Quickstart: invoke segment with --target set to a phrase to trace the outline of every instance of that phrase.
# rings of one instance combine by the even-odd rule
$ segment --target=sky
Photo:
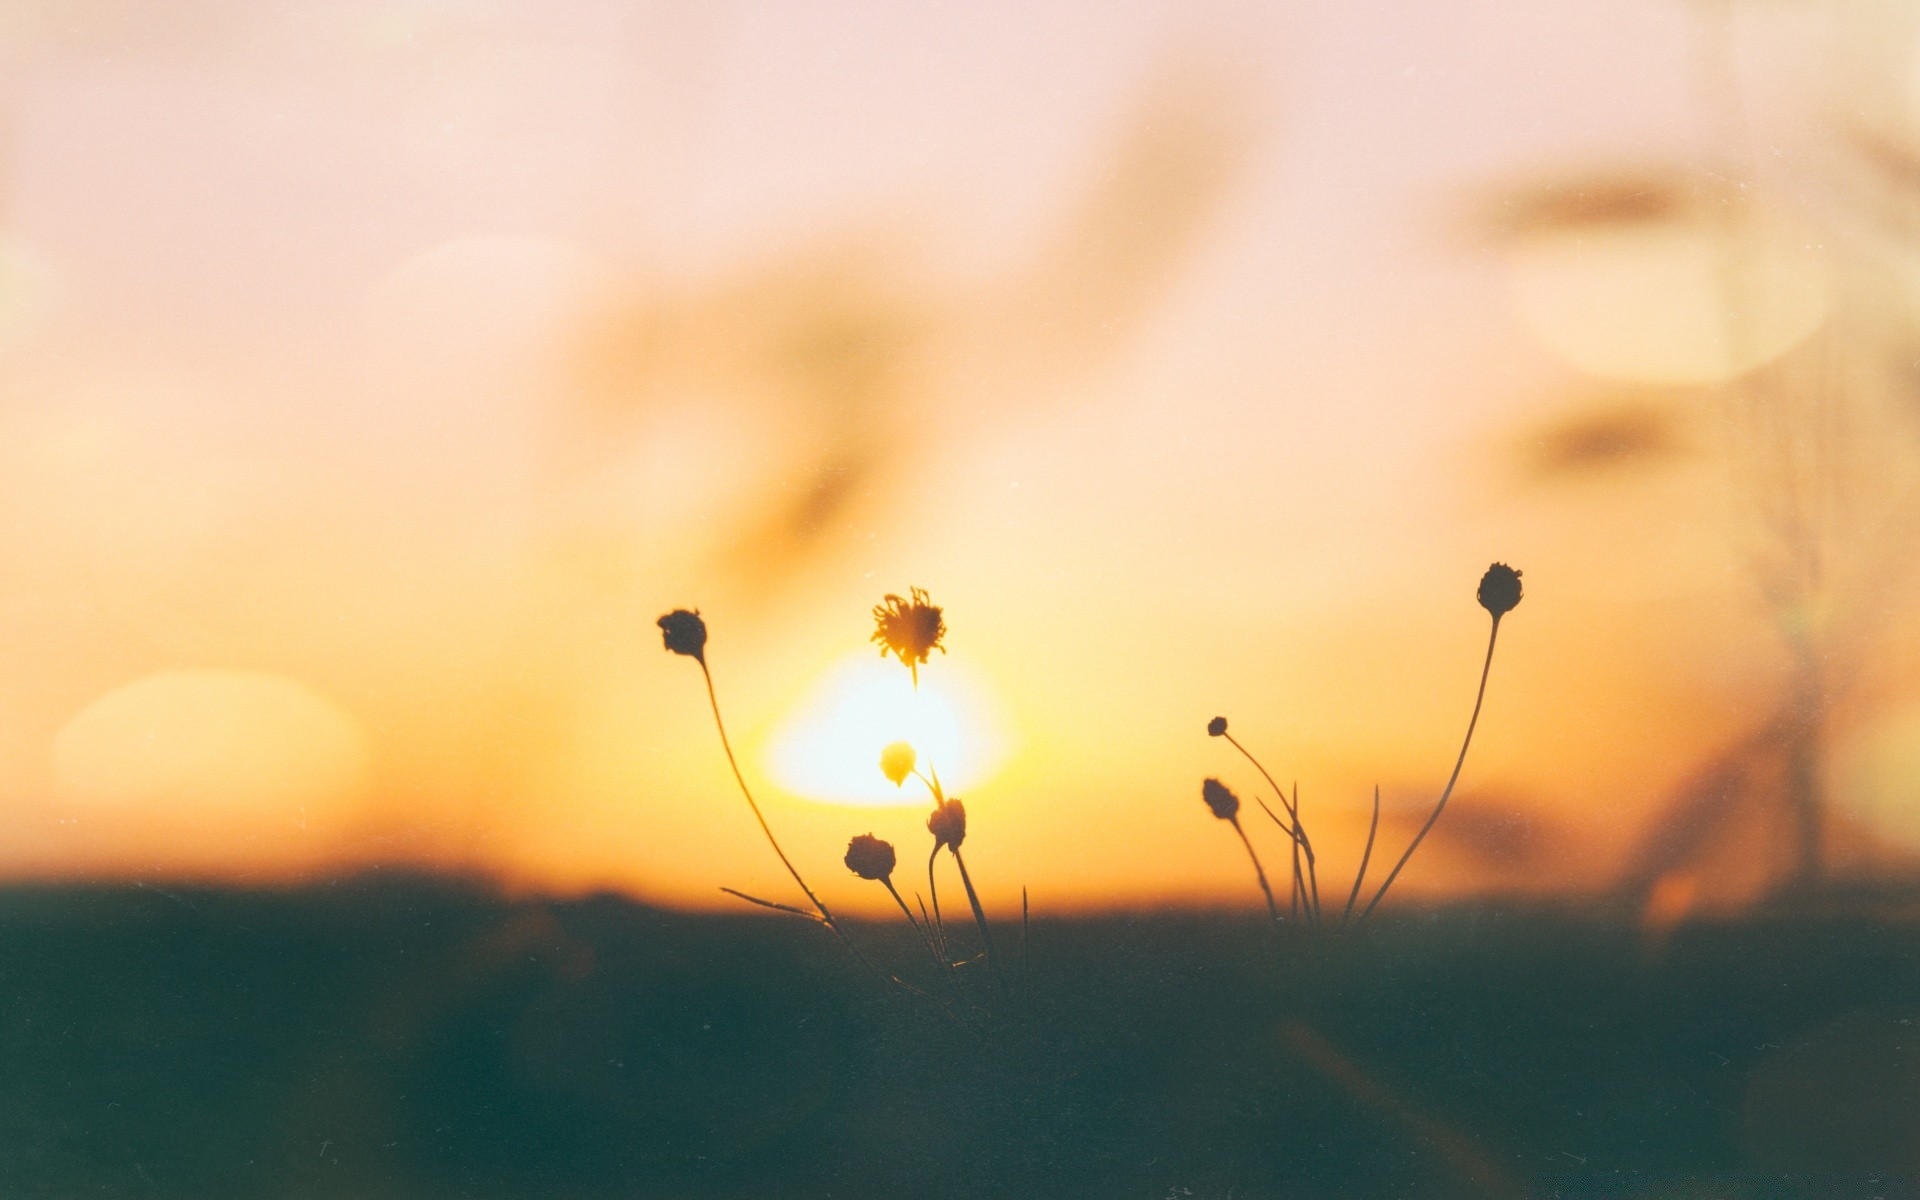
[[[968,861],[989,902],[1056,909],[1259,903],[1238,843],[1199,802],[1209,774],[1252,796],[1261,778],[1204,728],[1216,713],[1299,797],[1332,874],[1350,879],[1379,785],[1382,852],[1403,846],[1445,784],[1471,707],[1489,626],[1473,588],[1490,561],[1522,568],[1528,596],[1503,628],[1477,736],[1449,814],[1399,886],[1409,895],[1516,894],[1747,895],[1795,862],[1795,797],[1818,796],[1826,868],[1841,876],[1905,870],[1920,847],[1920,631],[1911,623],[1912,361],[1920,287],[1920,23],[1891,2],[807,4],[40,2],[0,14],[0,768],[5,877],[284,882],[377,867],[477,872],[532,891],[621,890],[672,905],[723,907],[722,886],[795,899],[728,775],[697,666],[663,652],[655,616],[698,606],[730,735],[774,829],[831,903],[878,913],[889,899],[839,866],[849,835],[875,832],[919,863],[926,799],[879,777],[879,746],[910,729],[969,808]],[[950,634],[915,689],[870,643],[872,606],[917,586],[943,606]],[[1699,790],[1732,762],[1741,787]],[[1780,754],[1815,782],[1781,784]]]

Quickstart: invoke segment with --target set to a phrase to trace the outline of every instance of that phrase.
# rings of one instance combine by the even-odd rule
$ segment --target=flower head
[[[887,746],[882,750],[879,762],[884,775],[898,787],[912,774],[916,767],[917,759],[916,753],[912,745],[906,742],[897,742]]]
[[[1203,800],[1216,818],[1223,820],[1232,820],[1236,818],[1240,803],[1239,798],[1223,783],[1216,778],[1210,778],[1204,780],[1202,787]]]
[[[1488,568],[1478,586],[1477,595],[1478,602],[1489,611],[1496,620],[1516,607],[1522,598],[1521,572],[1497,561]]]
[[[1207,730],[1209,736],[1218,737],[1225,735],[1228,727],[1227,719],[1223,716],[1216,716],[1208,723]]]
[[[880,881],[888,879],[893,872],[896,862],[895,848],[886,841],[868,834],[855,836],[851,840],[844,860],[847,867],[855,874],[864,879]]]
[[[707,629],[697,610],[677,609],[658,618],[657,624],[662,631],[665,648],[672,653],[692,657],[704,664],[704,648],[707,638]]]
[[[938,804],[927,820],[927,827],[936,839],[935,854],[942,846],[951,846],[957,850],[966,836],[966,812],[960,800],[952,799]]]
[[[911,588],[909,598],[904,599],[896,594],[886,595],[882,604],[872,609],[876,627],[871,640],[880,645],[882,656],[892,653],[908,666],[917,685],[917,666],[926,662],[933,649],[946,650],[939,644],[946,631],[942,608],[931,604],[928,593],[922,588]]]

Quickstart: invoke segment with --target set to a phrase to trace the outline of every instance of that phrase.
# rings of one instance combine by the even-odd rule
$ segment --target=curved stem
[[[1023,884],[1022,893],[1022,924],[1021,953],[1023,1006],[1031,1007],[1031,969],[1029,943],[1029,927],[1030,919],[1027,887]]]
[[[1292,833],[1296,842],[1295,863],[1296,886],[1305,891],[1306,881],[1300,879],[1300,853],[1304,851],[1307,879],[1312,881],[1312,905],[1317,917],[1317,875],[1314,851],[1298,812],[1297,799],[1290,803],[1285,790],[1281,789],[1264,765],[1230,733],[1224,733],[1223,737],[1255,767],[1271,786],[1293,822]]]
[[[1364,882],[1376,836],[1380,809],[1380,790],[1376,784],[1374,791],[1372,815],[1363,854],[1348,901],[1342,914],[1341,923],[1343,927],[1351,917],[1353,909]]]
[[[1302,831],[1302,843],[1307,849],[1307,882],[1310,889],[1310,903],[1313,920],[1318,924],[1321,907],[1317,883],[1317,864],[1304,831],[1304,825],[1299,814],[1298,786],[1295,780],[1289,811],[1292,815],[1297,828]]]
[[[821,921],[847,948],[854,956],[871,970],[875,970],[872,964],[839,927],[828,908],[808,886],[779,844],[753,796],[739,767],[724,726],[712,677],[703,657],[699,662],[707,688],[711,708],[726,757],[737,783],[757,822],[780,861],[818,913]]]
[[[1283,833],[1287,834],[1290,839],[1297,842],[1298,836],[1293,827],[1271,809],[1257,793],[1252,797],[1266,815],[1270,818]]]
[[[944,926],[938,899],[935,865],[941,845],[937,842],[928,860],[927,870],[929,885],[929,891],[933,909],[933,926],[935,939],[944,962],[951,959],[944,935]]]
[[[1269,883],[1252,844],[1245,832],[1236,814],[1229,819],[1234,830],[1246,848],[1255,870],[1258,883],[1265,897],[1271,920],[1276,923],[1280,920],[1275,900]]]
[[[919,922],[913,915],[889,877],[880,880],[886,889],[893,898],[916,932],[920,932]]]
[[[940,958],[928,936],[927,932],[923,930],[911,911],[906,904],[889,877],[880,880],[894,899],[914,930],[920,937],[924,946],[935,961],[936,966],[940,964]]]
[[[1481,711],[1501,617],[1496,614],[1492,620],[1489,642],[1473,710],[1462,746],[1451,775],[1435,808],[1359,918],[1362,924],[1378,904],[1436,822],[1444,809],[1460,774]]]
[[[796,915],[817,923],[823,923],[818,914],[793,906],[765,900],[731,888],[722,886],[719,890],[751,904]]]

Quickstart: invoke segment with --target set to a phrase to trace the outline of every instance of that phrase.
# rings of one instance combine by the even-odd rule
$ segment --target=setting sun
[[[942,660],[922,675],[917,689],[901,666],[862,652],[845,658],[828,671],[773,734],[767,756],[771,777],[784,789],[812,800],[863,807],[926,806],[929,796],[915,780],[898,789],[884,777],[878,762],[883,746],[904,741],[914,745],[922,772],[931,767],[949,789],[966,790],[988,780],[1006,760],[1006,740],[987,689],[953,663]]]

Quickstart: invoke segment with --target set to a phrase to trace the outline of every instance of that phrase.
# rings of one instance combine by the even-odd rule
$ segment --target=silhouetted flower
[[[1203,781],[1202,792],[1203,800],[1216,818],[1223,820],[1231,820],[1236,817],[1240,806],[1240,800],[1229,788],[1216,778],[1208,778]]]
[[[1209,736],[1218,737],[1225,735],[1228,727],[1227,719],[1222,716],[1217,716],[1208,723],[1207,730]]]
[[[1515,608],[1522,598],[1521,572],[1501,563],[1494,563],[1488,568],[1479,585],[1477,593],[1478,602],[1497,619]]]
[[[855,836],[851,840],[844,860],[847,867],[859,877],[870,880],[885,880],[889,878],[896,864],[896,854],[892,844],[868,834]]]
[[[657,619],[657,624],[662,629],[665,648],[672,653],[692,657],[704,663],[704,648],[707,638],[706,626],[697,611],[677,609]]]
[[[916,753],[912,745],[906,742],[898,742],[889,745],[882,750],[880,757],[880,766],[886,777],[898,787],[914,772],[917,761]]]
[[[943,846],[951,846],[957,849],[963,841],[966,834],[966,812],[960,800],[952,799],[939,803],[927,821],[927,827],[936,839],[935,853]]]
[[[925,589],[913,588],[906,600],[895,594],[885,595],[883,604],[873,609],[876,628],[871,640],[881,646],[882,657],[891,652],[910,668],[917,684],[917,666],[926,662],[931,650],[945,648],[939,644],[946,631],[941,607],[932,605]]]

